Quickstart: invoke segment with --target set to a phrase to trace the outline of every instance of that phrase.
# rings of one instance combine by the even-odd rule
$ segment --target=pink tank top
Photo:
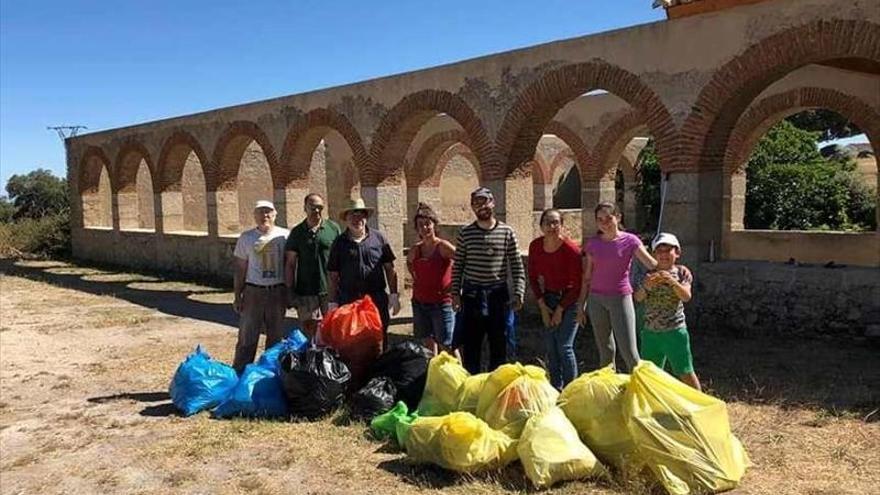
[[[452,260],[443,257],[438,245],[430,257],[421,257],[421,246],[412,264],[412,268],[414,275],[413,300],[423,304],[435,304],[451,302],[449,291],[451,284],[451,270]]]

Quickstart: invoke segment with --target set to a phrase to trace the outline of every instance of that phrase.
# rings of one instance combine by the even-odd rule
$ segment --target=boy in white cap
[[[652,241],[652,250],[657,262],[656,269],[646,274],[633,296],[637,301],[643,302],[645,310],[645,323],[640,332],[641,345],[639,351],[641,358],[655,363],[658,367],[663,368],[668,360],[673,373],[683,382],[698,390],[702,389],[694,369],[689,337],[686,323],[683,303],[690,301],[692,296],[691,290],[693,278],[691,271],[685,266],[675,264],[681,254],[681,246],[675,235],[668,233],[661,233]]]
[[[243,232],[239,237],[234,251],[235,263],[233,308],[240,316],[238,337],[233,366],[239,374],[254,360],[261,331],[266,333],[266,349],[283,338],[283,322],[286,310],[287,293],[285,284],[284,261],[284,249],[289,230],[275,225],[276,213],[273,203],[265,200],[256,201],[254,209],[255,228]]]

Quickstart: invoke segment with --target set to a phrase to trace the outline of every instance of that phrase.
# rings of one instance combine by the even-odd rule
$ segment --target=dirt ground
[[[492,475],[465,478],[435,468],[410,465],[403,454],[370,439],[363,424],[348,424],[339,416],[316,423],[232,420],[214,420],[204,413],[191,418],[179,418],[168,401],[167,386],[178,363],[200,342],[217,358],[230,361],[236,336],[229,292],[213,287],[51,262],[0,262],[0,493],[216,493],[305,494],[516,493],[532,491],[517,465]],[[694,335],[696,366],[710,392],[728,401],[732,426],[754,461],[738,493],[772,494],[875,493],[880,484],[880,351],[864,342],[770,338],[773,329],[767,329],[767,336],[742,338]],[[647,491],[643,485],[612,482],[578,482],[561,485],[551,493],[630,493]],[[588,335],[583,331],[577,348],[587,370],[595,361]],[[533,355],[538,345],[535,333],[524,325],[522,357]],[[391,327],[393,332],[407,334],[410,326],[404,321]]]

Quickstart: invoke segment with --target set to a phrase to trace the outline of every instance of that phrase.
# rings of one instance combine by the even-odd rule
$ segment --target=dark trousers
[[[509,306],[509,295],[506,283],[487,287],[465,285],[462,296],[462,316],[461,341],[463,348],[463,365],[472,374],[481,373],[481,352],[484,339],[488,339],[490,357],[489,372],[507,361],[507,340],[506,335]]]

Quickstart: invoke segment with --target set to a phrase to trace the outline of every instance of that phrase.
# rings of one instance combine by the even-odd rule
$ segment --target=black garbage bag
[[[391,409],[394,405],[396,401],[396,387],[393,382],[389,377],[382,376],[373,378],[362,388],[352,396],[350,404],[350,412],[353,419],[370,421],[374,417]]]
[[[288,399],[292,415],[313,420],[327,415],[342,404],[351,375],[349,369],[331,348],[315,347],[299,353],[289,352],[283,353],[280,362],[280,370],[283,387]]]
[[[370,377],[377,377],[385,376],[392,380],[397,390],[396,400],[405,402],[411,411],[416,409],[424,391],[427,374],[428,364],[433,355],[431,351],[418,343],[411,341],[406,341],[394,345],[379,357],[372,366]]]

